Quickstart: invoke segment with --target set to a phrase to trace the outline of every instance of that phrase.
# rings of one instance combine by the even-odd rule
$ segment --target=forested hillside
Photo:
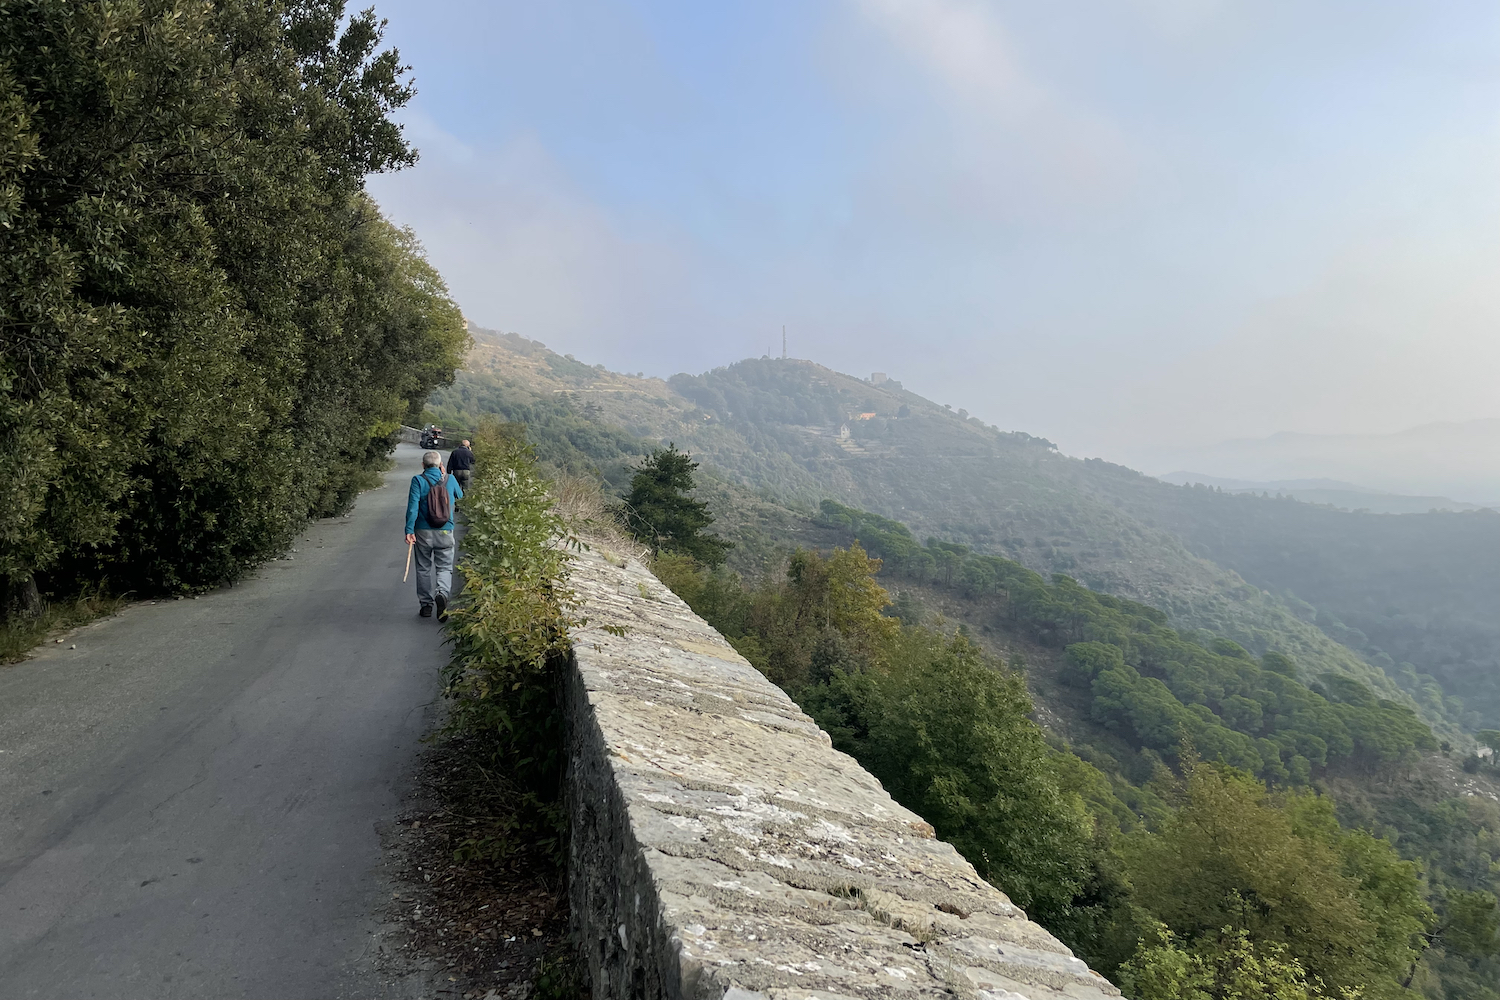
[[[1469,728],[1500,728],[1500,616],[1496,612],[1500,580],[1500,513],[1490,510],[1393,515],[1340,511],[1313,505],[1188,488],[1163,490],[1131,472],[1115,467],[1094,470],[1099,491],[1140,516],[1152,517],[1183,540],[1192,551],[1234,570],[1252,583],[1280,594],[1292,610],[1383,668],[1401,687],[1434,712],[1443,711]]]
[[[671,427],[666,439],[715,439],[730,457],[748,436],[649,379],[609,375],[515,338],[511,346],[477,350],[487,372],[467,372],[435,397],[435,416],[465,424],[491,414],[516,422],[546,463],[568,472],[598,472],[640,540],[659,550],[654,572],[788,694],[899,800],[926,818],[985,875],[1137,1000],[1273,996],[1283,1000],[1423,996],[1436,1000],[1498,1000],[1500,942],[1496,897],[1500,825],[1494,766],[1450,749],[1407,704],[1276,648],[1258,652],[1204,628],[1181,628],[1162,610],[958,541],[920,537],[902,521],[829,498],[799,510],[722,469],[699,466],[696,494],[718,517],[711,530],[735,544],[723,566],[721,547],[702,544],[702,519],[676,519],[691,539],[663,526],[668,508],[701,509],[670,494],[691,485],[680,453],[655,447],[651,425]],[[757,468],[797,475],[827,467],[779,452],[767,432]]]
[[[414,163],[416,155],[391,117],[413,93],[397,53],[381,48],[382,24],[370,10],[346,18],[343,3],[230,0],[204,4],[6,0],[0,4],[0,450],[8,473],[0,486],[0,578],[10,619],[35,617],[44,595],[62,600],[91,587],[140,592],[184,591],[228,581],[284,545],[309,518],[343,511],[384,461],[402,419],[453,372],[467,346],[462,317],[412,235],[389,224],[363,190],[366,175]]]
[[[1105,462],[1064,457],[1042,438],[1000,431],[887,382],[878,386],[807,362],[760,359],[666,382],[612,373],[560,356],[516,335],[483,335],[466,371],[432,400],[435,413],[460,422],[483,410],[530,422],[542,415],[613,483],[646,439],[674,442],[705,460],[713,478],[808,514],[829,497],[903,522],[920,538],[934,537],[1013,560],[1039,573],[1065,572],[1093,589],[1145,603],[1168,613],[1175,627],[1229,637],[1257,655],[1276,650],[1296,659],[1309,679],[1331,672],[1357,678],[1382,695],[1411,704],[1449,737],[1500,719],[1487,595],[1500,592],[1494,540],[1500,517],[1494,514],[1358,515],[1283,501],[1171,486]],[[743,567],[761,548],[752,543],[734,557]]]
[[[900,524],[829,501],[820,519],[847,547],[793,553],[783,571],[750,585],[677,554],[657,559],[657,573],[759,668],[794,696],[835,739],[1035,916],[1139,999],[1181,998],[1184,978],[1214,981],[1208,996],[1264,995],[1225,991],[1232,982],[1264,988],[1285,977],[1288,997],[1399,996],[1408,982],[1431,998],[1492,998],[1496,974],[1495,865],[1500,856],[1500,815],[1490,777],[1467,779],[1410,709],[1376,697],[1360,683],[1333,675],[1306,686],[1284,655],[1254,657],[1222,637],[1201,645],[1167,628],[1159,611],[1088,590],[1061,574],[1050,583],[1008,559],[959,554],[948,543],[919,544]],[[858,541],[867,536],[887,560],[873,560]]]

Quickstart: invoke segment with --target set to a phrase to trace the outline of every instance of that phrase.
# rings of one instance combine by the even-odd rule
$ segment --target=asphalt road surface
[[[413,583],[403,583],[402,519],[409,476],[419,470],[419,451],[404,445],[383,488],[363,494],[350,516],[315,523],[290,553],[239,584],[199,598],[134,605],[115,617],[77,631],[25,663],[0,668],[0,998],[400,997],[433,993],[418,973],[399,975],[380,969],[381,911],[389,896],[378,829],[400,810],[422,737],[432,722],[444,647],[433,619],[419,619]]]

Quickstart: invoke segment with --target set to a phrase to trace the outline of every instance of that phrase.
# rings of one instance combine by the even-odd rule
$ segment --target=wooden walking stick
[[[403,574],[403,583],[406,582],[408,577],[411,563],[413,547],[413,543],[408,543],[408,554],[406,562],[406,568]]]

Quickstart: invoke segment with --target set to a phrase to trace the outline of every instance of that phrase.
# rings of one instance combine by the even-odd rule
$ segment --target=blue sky
[[[665,375],[708,368],[777,347],[785,323],[794,353],[854,373],[884,370],[919,392],[1003,426],[1050,436],[1068,450],[1165,472],[1184,448],[1279,431],[1383,433],[1430,421],[1499,416],[1500,336],[1500,7],[1489,3],[1334,2],[867,0],[759,0],[753,3],[387,2],[388,38],[414,66],[419,93],[404,119],[424,158],[416,168],[370,183],[390,215],[415,229],[471,319],[619,369]]]

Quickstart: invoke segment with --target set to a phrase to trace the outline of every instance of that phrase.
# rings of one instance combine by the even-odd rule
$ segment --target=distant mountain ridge
[[[667,380],[611,372],[553,352],[523,337],[478,331],[467,371],[432,398],[433,415],[458,424],[484,411],[547,426],[546,433],[618,484],[649,441],[674,442],[706,463],[707,492],[731,490],[737,510],[759,503],[753,515],[725,525],[740,546],[733,558],[753,572],[755,555],[798,542],[822,499],[832,499],[902,521],[917,533],[1015,560],[1043,574],[1061,571],[1092,588],[1160,607],[1177,626],[1229,637],[1258,653],[1273,649],[1294,657],[1309,678],[1327,672],[1359,677],[1388,699],[1410,700],[1441,728],[1500,724],[1500,630],[1483,596],[1500,592],[1496,561],[1485,554],[1500,551],[1500,517],[1480,512],[1399,515],[1354,514],[1302,503],[1167,484],[1106,461],[1068,458],[1042,437],[1002,431],[887,382],[879,385],[805,361],[762,358]]]
[[[1500,505],[1466,503],[1441,496],[1414,496],[1373,489],[1337,480],[1323,479],[1283,480],[1271,482],[1258,482],[1217,477],[1186,471],[1175,471],[1155,477],[1166,483],[1189,486],[1199,483],[1235,494],[1263,494],[1273,497],[1288,496],[1305,503],[1332,506],[1344,510],[1394,514],[1473,510]]]
[[[1378,490],[1343,481],[1323,478],[1311,479],[1282,480],[1270,482],[1260,482],[1212,476],[1184,470],[1179,470],[1154,477],[1166,482],[1190,486],[1197,483],[1232,491],[1309,489],[1334,490],[1346,492],[1388,495],[1387,491]]]
[[[1326,435],[1284,432],[1258,439],[1238,439],[1178,454],[1179,467],[1210,471],[1215,476],[1262,482],[1324,477],[1363,484],[1380,490],[1403,495],[1438,495],[1477,505],[1493,505],[1500,500],[1500,417],[1467,421],[1430,423],[1392,434]]]

